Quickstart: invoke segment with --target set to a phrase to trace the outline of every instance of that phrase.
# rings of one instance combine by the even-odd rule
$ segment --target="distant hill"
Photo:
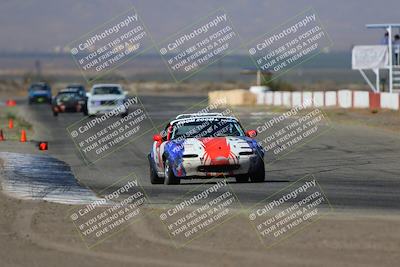
[[[400,22],[398,0],[367,1],[347,0],[326,1],[316,0],[281,0],[277,1],[254,0],[250,1],[234,0],[193,0],[189,1],[175,0],[155,0],[143,1],[121,0],[28,0],[19,1],[11,0],[0,0],[0,51],[52,51],[57,47],[63,47],[80,36],[92,30],[135,5],[136,10],[156,42],[160,41],[200,18],[219,8],[224,7],[244,41],[250,40],[267,32],[309,7],[314,7],[334,43],[333,50],[347,51],[354,44],[369,44],[378,43],[384,33],[380,30],[368,30],[364,28],[366,23]]]

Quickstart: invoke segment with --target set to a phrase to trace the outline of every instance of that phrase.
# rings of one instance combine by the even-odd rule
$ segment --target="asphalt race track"
[[[399,199],[400,187],[399,179],[400,167],[399,161],[400,139],[398,135],[363,126],[337,124],[333,123],[333,127],[322,135],[289,154],[285,157],[272,163],[266,162],[266,183],[236,183],[234,179],[229,179],[230,185],[243,205],[250,206],[264,199],[305,175],[314,174],[334,209],[339,210],[362,210],[366,209],[388,211],[400,210],[400,203]],[[82,118],[82,114],[71,113],[53,117],[48,105],[35,105],[29,106],[25,103],[21,103],[28,119],[36,125],[36,138],[49,141],[49,154],[69,164],[79,182],[101,195],[101,191],[115,183],[119,178],[134,172],[147,193],[151,202],[157,204],[164,204],[174,200],[201,184],[202,180],[184,180],[181,185],[150,185],[147,157],[152,143],[152,133],[148,133],[94,165],[87,166],[81,159],[80,155],[66,131],[66,127]],[[155,126],[163,125],[171,118],[184,111],[191,106],[205,99],[201,97],[181,96],[141,96],[140,98]],[[263,116],[267,118],[275,115],[266,111],[261,114],[247,108],[240,108],[236,111],[243,125],[252,125]]]

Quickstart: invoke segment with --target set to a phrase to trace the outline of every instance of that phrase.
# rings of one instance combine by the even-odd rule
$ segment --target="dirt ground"
[[[0,203],[1,215],[0,220],[0,266],[109,266],[114,263],[120,266],[284,266],[396,266],[400,259],[400,230],[400,215],[384,214],[370,216],[362,213],[335,213],[329,214],[292,237],[270,248],[263,246],[245,216],[239,212],[236,217],[184,247],[179,249],[174,246],[157,218],[150,214],[142,220],[132,224],[118,234],[113,236],[91,249],[85,246],[68,215],[70,206],[38,201],[23,201],[0,194]]]
[[[343,124],[357,125],[361,126],[377,128],[382,129],[386,131],[394,132],[398,133],[400,138],[400,111],[390,110],[384,109],[380,110],[358,109],[327,108],[323,110],[324,114],[332,121]],[[280,113],[288,111],[290,109],[278,107],[269,107],[257,106],[252,108],[254,112],[265,111]],[[307,113],[308,109],[303,111]]]
[[[176,248],[155,213],[149,213],[158,207],[147,208],[149,214],[142,220],[130,225],[118,234],[107,239],[92,249],[88,249],[82,240],[69,217],[71,206],[39,201],[19,200],[6,195],[1,190],[0,196],[0,266],[36,266],[40,267],[61,266],[109,266],[114,263],[120,266],[397,266],[400,259],[400,214],[387,212],[337,211],[329,214],[290,238],[270,248],[263,247],[244,212],[236,211],[238,216],[182,248]],[[356,123],[371,127],[379,127],[391,131],[400,130],[398,112],[380,111],[371,115],[369,110],[350,112],[339,110],[327,110],[326,112],[331,119],[343,123]]]
[[[335,121],[346,124],[355,124],[362,125],[375,128],[383,129],[389,131],[398,133],[400,138],[400,111],[385,110],[373,111],[366,109],[353,109],[349,110],[339,109],[326,109],[325,112],[329,118]]]

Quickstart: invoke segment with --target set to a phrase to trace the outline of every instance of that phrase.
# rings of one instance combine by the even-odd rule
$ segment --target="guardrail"
[[[273,92],[257,93],[257,105],[263,105],[291,107],[302,105],[312,107],[329,107],[352,108],[388,109],[395,110],[400,110],[400,94],[396,93],[378,93],[363,91],[341,90],[336,91],[296,91],[292,92],[288,91],[277,91]]]

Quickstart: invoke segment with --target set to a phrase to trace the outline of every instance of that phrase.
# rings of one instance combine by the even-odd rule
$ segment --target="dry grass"
[[[25,130],[32,133],[33,129],[32,124],[31,124],[23,118],[17,115],[17,107],[1,107],[0,110],[0,129],[3,130],[3,134],[5,135],[6,140],[19,140],[21,130]],[[9,130],[9,120],[12,119],[13,121],[13,128]]]

